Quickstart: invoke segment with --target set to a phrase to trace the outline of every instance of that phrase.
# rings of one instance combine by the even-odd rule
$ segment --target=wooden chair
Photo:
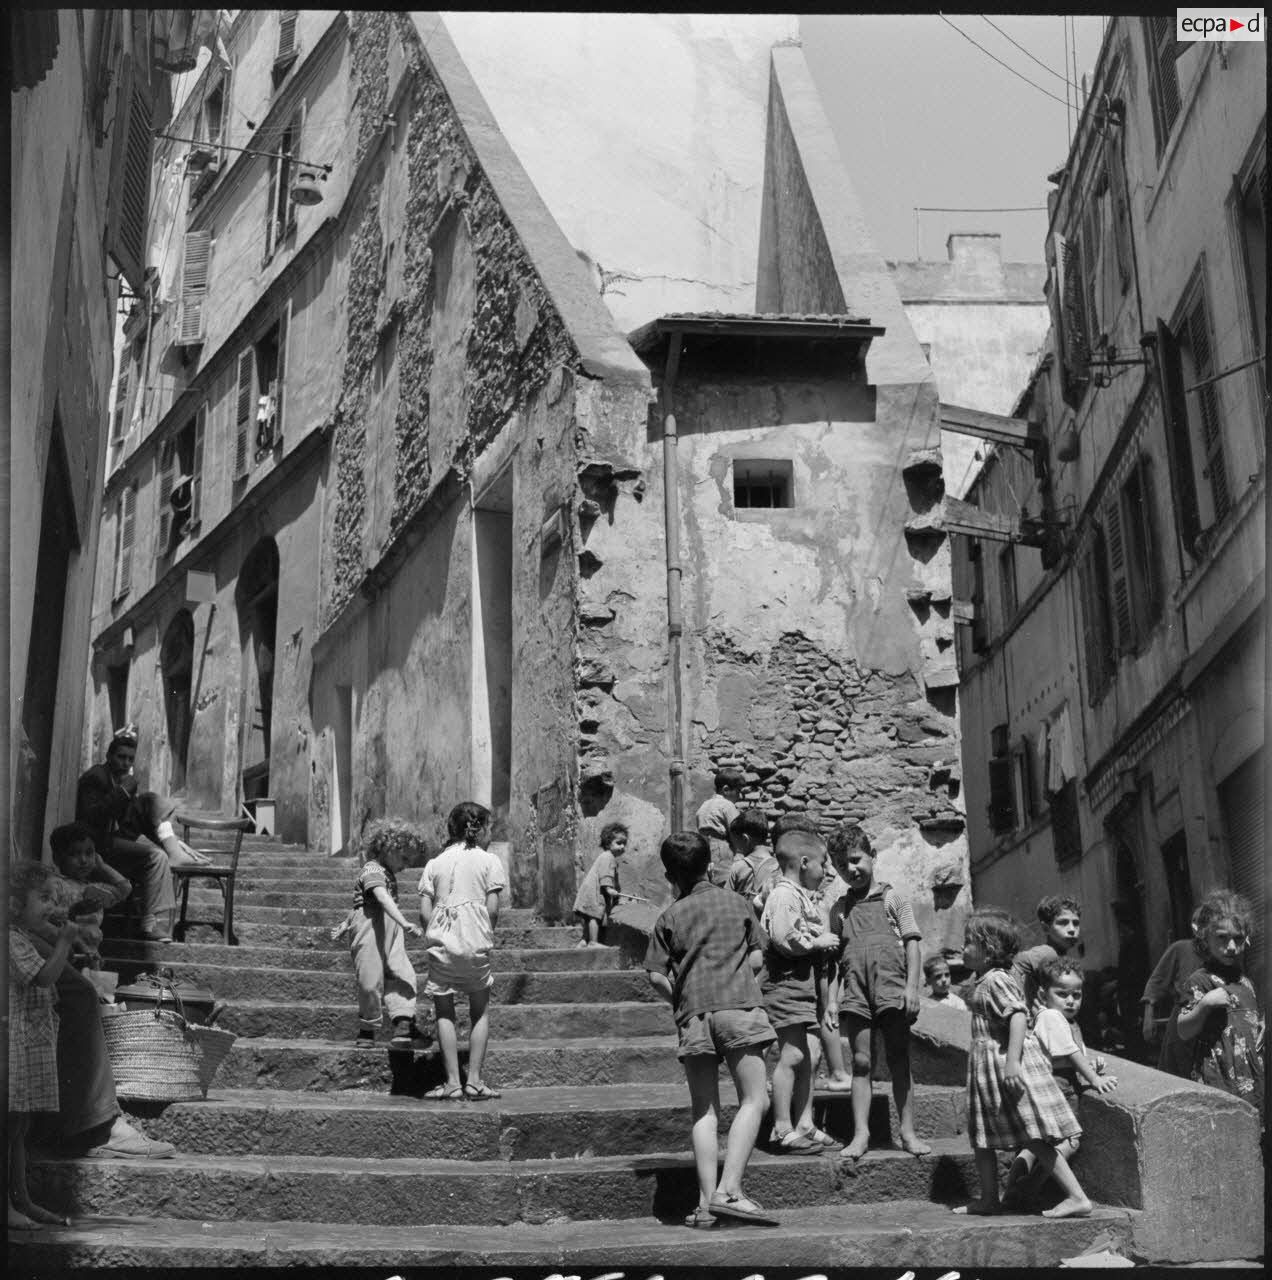
[[[246,818],[220,818],[177,813],[174,820],[182,827],[184,841],[196,850],[213,858],[209,864],[186,864],[173,867],[172,872],[180,885],[181,894],[179,918],[174,928],[174,937],[181,941],[185,932],[190,881],[200,878],[214,880],[220,888],[224,902],[222,929],[226,945],[236,945],[233,933],[233,915],[235,882],[243,835],[255,829],[253,822]],[[224,840],[202,847],[190,839],[191,830],[216,833],[233,833],[232,845],[227,846]]]

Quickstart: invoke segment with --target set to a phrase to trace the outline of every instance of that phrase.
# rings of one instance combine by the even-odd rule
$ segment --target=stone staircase
[[[204,1102],[128,1105],[147,1132],[177,1145],[176,1160],[114,1162],[44,1159],[31,1170],[36,1197],[75,1216],[76,1226],[9,1249],[27,1271],[56,1275],[71,1267],[440,1266],[664,1268],[671,1267],[1050,1266],[1102,1242],[1127,1250],[1135,1211],[1101,1208],[1088,1220],[1055,1222],[1035,1216],[971,1219],[949,1213],[976,1187],[963,1088],[953,1083],[917,1085],[917,1124],[935,1150],[921,1159],[887,1148],[896,1120],[885,1085],[878,1085],[870,1124],[879,1149],[851,1170],[834,1156],[777,1156],[758,1150],[747,1174],[746,1189],[781,1218],[780,1228],[686,1229],[681,1220],[696,1201],[687,1093],[677,1060],[671,1012],[655,999],[643,972],[619,949],[575,951],[576,931],[543,924],[526,910],[506,910],[500,917],[488,1076],[503,1095],[490,1103],[427,1103],[418,1096],[443,1076],[435,1045],[416,1052],[354,1049],[355,990],[346,947],[328,938],[350,901],[353,862],[258,838],[244,842],[236,915],[238,946],[226,947],[211,927],[195,925],[186,943],[167,946],[107,940],[107,965],[129,976],[161,963],[230,1002],[219,1023],[240,1035]],[[817,1103],[820,1123],[845,1140],[852,1129],[847,1097],[824,1094]],[[216,918],[220,899],[212,886],[192,891],[196,917]],[[728,1118],[736,1102],[724,1071],[721,1095]],[[411,910],[414,876],[399,877]],[[431,1002],[421,1000],[421,1022],[431,1027]]]

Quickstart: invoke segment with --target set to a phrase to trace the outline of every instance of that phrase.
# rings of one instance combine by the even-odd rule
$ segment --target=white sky
[[[963,14],[898,15],[805,15],[800,19],[803,49],[881,254],[890,260],[915,258],[915,207],[995,208],[1046,205],[1047,176],[1065,161],[1073,113],[1065,108],[1065,19],[1059,15],[1021,16]],[[954,231],[1000,231],[1006,261],[1041,261],[1046,225],[1045,212],[1023,213],[924,213],[920,215],[921,257],[944,259],[946,235]],[[1068,78],[1078,83],[1095,68],[1105,18],[1076,16],[1076,78],[1071,47]],[[953,23],[986,50],[1039,87],[1031,87],[974,46],[947,23]],[[991,21],[1034,56],[1035,62],[990,25]]]

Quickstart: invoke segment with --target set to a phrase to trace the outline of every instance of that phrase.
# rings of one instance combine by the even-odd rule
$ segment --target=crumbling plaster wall
[[[324,629],[341,619],[339,640],[321,660],[320,680],[354,683],[353,824],[387,811],[423,821],[440,841],[446,812],[471,786],[471,481],[493,442],[514,457],[514,632],[521,640],[513,662],[535,668],[543,689],[514,695],[512,835],[520,845],[517,896],[539,891],[541,843],[535,804],[542,788],[559,785],[568,810],[572,801],[571,760],[561,753],[561,707],[568,708],[572,654],[573,580],[568,520],[573,486],[571,373],[579,356],[481,166],[407,18],[367,12],[351,19],[351,109],[359,118],[359,161],[365,180],[349,219],[346,360],[330,463],[321,609]],[[373,452],[392,459],[392,514],[385,538],[368,534],[377,522],[368,492],[366,457]],[[565,568],[546,578],[539,536],[550,506],[565,513]],[[398,384],[396,411],[383,423],[373,410],[390,332]],[[315,760],[314,827],[328,829],[330,742]],[[405,180],[405,190],[385,195],[385,184]],[[391,449],[376,436],[392,430]],[[396,124],[381,127],[391,107]],[[400,280],[392,259],[401,250]]]

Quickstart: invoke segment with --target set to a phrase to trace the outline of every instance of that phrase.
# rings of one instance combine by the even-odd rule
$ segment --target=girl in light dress
[[[491,811],[471,801],[456,805],[448,817],[449,845],[426,865],[419,882],[420,918],[425,930],[429,975],[424,992],[434,998],[438,1039],[446,1071],[446,1081],[423,1095],[428,1099],[444,1101],[493,1099],[501,1095],[482,1079],[489,1037],[488,1006],[493,977],[490,957],[501,894],[508,886],[501,859],[487,851]],[[455,997],[458,992],[468,996],[470,1023],[467,1082],[461,1082],[455,1016]]]
[[[1196,946],[1202,963],[1185,981],[1176,1027],[1185,1049],[1192,1049],[1190,1078],[1228,1092],[1253,1104],[1264,1117],[1264,1018],[1255,989],[1243,970],[1253,925],[1251,905],[1242,897],[1228,890],[1216,890],[1207,895],[1197,913]]]
[[[613,822],[605,825],[600,834],[601,852],[594,861],[580,884],[573,906],[574,913],[582,925],[582,938],[575,946],[580,949],[601,947],[599,936],[602,925],[608,924],[611,913],[622,897],[619,880],[620,862],[628,845],[629,833],[625,823]]]
[[[55,885],[56,872],[39,862],[30,862],[14,868],[10,887],[8,996],[9,1004],[8,1052],[9,1096],[7,1227],[11,1230],[32,1230],[47,1224],[68,1225],[67,1219],[32,1202],[27,1185],[26,1136],[32,1112],[58,1112],[60,1101],[56,1054],[58,1021],[55,1009],[54,986],[80,937],[80,926],[68,920],[56,924],[62,908]],[[56,941],[46,960],[31,939],[56,927]]]
[[[1051,1218],[1088,1216],[1092,1207],[1061,1151],[1062,1144],[1079,1136],[1082,1130],[1052,1075],[1050,1062],[1028,1026],[1025,994],[1008,970],[1020,945],[1019,928],[1007,914],[992,909],[973,912],[965,926],[964,960],[979,977],[971,997],[972,1029],[968,1064],[969,1128],[981,1189],[981,1198],[953,1211],[968,1214],[993,1214],[1003,1211],[998,1192],[996,1150],[1029,1150],[1043,1175],[1055,1179],[1065,1195],[1061,1202],[1043,1214]]]

